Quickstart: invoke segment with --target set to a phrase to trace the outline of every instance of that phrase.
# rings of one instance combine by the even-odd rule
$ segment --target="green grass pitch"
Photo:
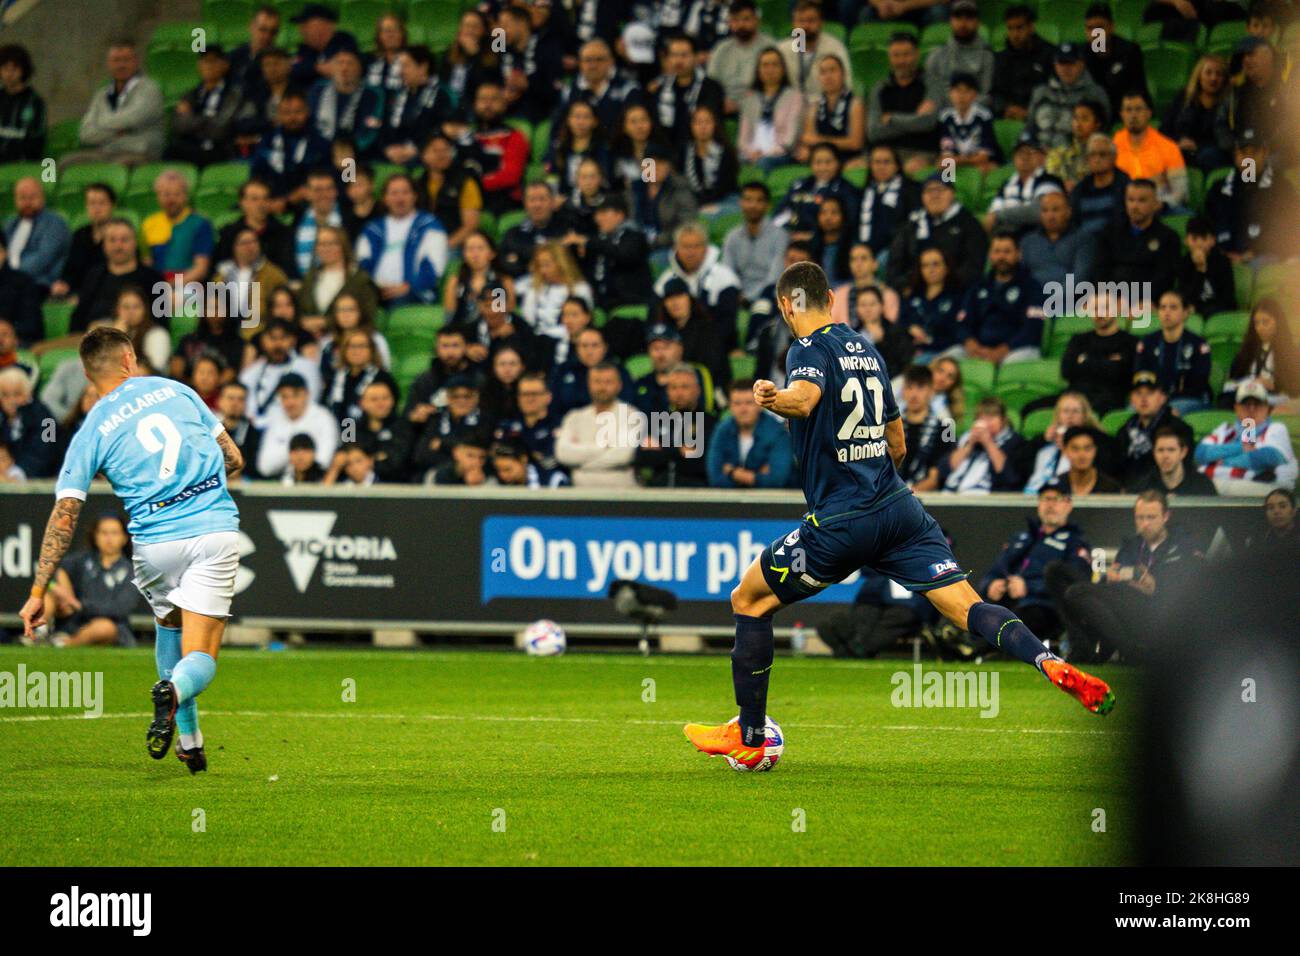
[[[105,714],[89,720],[65,711],[0,709],[0,865],[1106,865],[1132,862],[1135,792],[1127,769],[1137,721],[1133,670],[1101,668],[1120,698],[1115,712],[1103,719],[1089,714],[1027,667],[1010,661],[983,665],[1000,672],[1000,714],[982,719],[974,709],[901,709],[891,705],[891,673],[911,669],[910,661],[848,662],[777,657],[768,709],[787,734],[786,756],[771,774],[739,774],[693,750],[680,732],[685,720],[722,721],[734,715],[727,657],[643,656],[589,653],[542,660],[502,651],[227,650],[199,707],[211,770],[192,778],[173,756],[155,763],[144,752],[148,689],[156,677],[151,650],[64,651],[0,647],[0,671],[102,671]],[[356,701],[343,700],[351,680]]]

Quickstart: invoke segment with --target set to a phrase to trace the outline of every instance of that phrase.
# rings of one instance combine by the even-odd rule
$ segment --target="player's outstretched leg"
[[[194,773],[206,768],[206,761],[202,746],[202,738],[198,728],[197,703],[193,698],[177,705],[174,717],[175,729],[178,734],[176,752],[179,759]],[[181,658],[181,635],[179,611],[163,620],[156,620],[156,633],[155,654],[158,676],[161,681],[171,682],[174,668]],[[166,737],[165,729],[158,742],[161,747],[159,757],[166,752],[166,747],[161,745]]]
[[[719,725],[687,724],[683,731],[697,749],[710,755],[725,755],[746,766],[755,766],[763,760],[766,735],[766,707],[769,679],[774,656],[772,616],[782,605],[764,579],[759,561],[755,559],[732,594],[732,606],[736,627],[736,637],[731,656],[735,699],[739,709],[739,720]]]
[[[925,593],[937,609],[958,626],[969,630],[997,648],[1005,651],[1036,668],[1055,685],[1078,700],[1089,711],[1101,715],[1108,714],[1115,704],[1115,697],[1105,682],[1069,664],[1051,652],[1015,614],[1003,606],[982,601],[971,585],[965,580]]]

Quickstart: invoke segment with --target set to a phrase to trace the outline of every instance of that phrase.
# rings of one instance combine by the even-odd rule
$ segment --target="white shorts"
[[[237,531],[211,533],[177,541],[139,544],[134,546],[133,562],[136,586],[145,597],[157,618],[164,618],[178,608],[217,618],[229,617],[239,560]]]

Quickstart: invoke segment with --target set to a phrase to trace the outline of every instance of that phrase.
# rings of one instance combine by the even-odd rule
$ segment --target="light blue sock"
[[[173,670],[172,682],[177,692],[178,705],[190,700],[204,691],[214,678],[216,670],[216,661],[207,653],[200,651],[192,651],[184,656]]]
[[[172,680],[174,669],[181,658],[182,637],[180,629],[163,626],[155,622],[156,632],[155,655],[158,675],[161,680]],[[198,731],[197,704],[192,698],[178,706],[176,716],[177,728],[183,735],[194,736]]]

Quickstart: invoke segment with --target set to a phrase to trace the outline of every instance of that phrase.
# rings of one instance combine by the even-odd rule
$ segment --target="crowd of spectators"
[[[823,4],[709,0],[518,0],[465,7],[446,46],[431,49],[427,22],[387,11],[368,34],[342,28],[338,4],[304,4],[289,21],[273,6],[253,8],[238,43],[195,46],[192,83],[179,93],[150,74],[151,51],[117,40],[107,50],[108,81],[92,96],[53,181],[37,173],[15,177],[0,243],[0,481],[52,477],[68,440],[94,401],[70,351],[89,327],[111,322],[131,333],[145,371],[188,381],[223,419],[255,479],[303,482],[784,488],[799,484],[786,427],[751,400],[755,377],[783,383],[788,336],[773,291],[783,266],[815,260],[835,287],[835,316],[872,338],[894,376],[908,435],[904,477],[915,489],[952,492],[1256,494],[1294,486],[1298,465],[1285,419],[1300,400],[1300,356],[1280,297],[1240,294],[1296,254],[1295,138],[1280,127],[1284,98],[1297,86],[1289,4],[1150,4],[1147,48],[1118,32],[1111,7],[1094,2],[1059,43],[1039,36],[1033,7],[1003,4],[993,19],[971,0]],[[0,48],[0,164],[36,163],[47,157],[48,120],[31,56],[16,45]],[[1206,47],[1176,84],[1145,62],[1149,49],[1200,50],[1205,29],[1241,22],[1226,56]],[[1071,289],[1120,288],[1076,304]],[[1226,314],[1229,339],[1208,334]]]

